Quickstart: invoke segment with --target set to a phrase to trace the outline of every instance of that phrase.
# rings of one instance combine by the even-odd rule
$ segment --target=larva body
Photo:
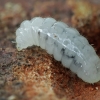
[[[95,51],[93,47],[88,43],[87,39],[80,35],[78,31],[75,29],[70,27],[64,23],[62,22],[56,21],[55,19],[51,18],[46,18],[36,17],[29,21],[30,20],[27,20],[22,22],[20,26],[16,31],[16,37],[17,49],[20,50],[24,49],[30,46],[35,45],[39,46],[44,49],[50,54],[52,54],[57,61],[61,61],[63,65],[67,68],[68,68],[73,72],[77,74],[78,76],[79,77],[86,82],[90,83],[94,83],[99,81],[100,79],[100,60]]]

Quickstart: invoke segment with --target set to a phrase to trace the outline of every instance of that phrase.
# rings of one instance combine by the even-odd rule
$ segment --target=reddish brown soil
[[[7,1],[9,0],[1,0],[0,3],[0,100],[100,100],[100,82],[93,84],[89,84],[84,82],[80,79],[68,69],[64,68],[60,62],[54,60],[54,58],[50,55],[46,53],[46,51],[38,47],[32,47],[22,51],[18,52],[16,48],[14,43],[11,42],[15,40],[15,37],[16,39],[15,32],[16,30],[19,26],[22,21],[26,19],[30,19],[36,16],[47,17],[49,16],[62,21],[73,27],[77,28],[80,32],[83,35],[89,40],[90,44],[94,44],[93,45],[96,50],[98,55],[100,55],[100,8],[100,4],[98,3],[94,3],[93,0],[90,2],[87,2],[87,0],[83,1],[63,0],[26,0],[28,1],[22,0],[10,0],[10,2]]]

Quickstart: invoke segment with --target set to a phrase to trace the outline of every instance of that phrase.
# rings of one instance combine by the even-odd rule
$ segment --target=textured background
[[[19,26],[22,21],[26,19],[30,19],[36,16],[44,17],[48,17],[49,16],[55,18],[56,20],[60,20],[78,29],[82,35],[86,37],[89,41],[91,45],[93,45],[98,55],[100,55],[100,6],[100,1],[98,0],[83,0],[85,1],[79,0],[0,0],[0,100],[100,100],[100,82],[93,84],[89,84],[84,82],[69,70],[63,67],[61,63],[54,60],[54,58],[50,55],[46,53],[46,51],[38,47],[30,48],[27,49],[19,52],[17,51],[14,43],[11,42],[15,40],[15,37],[16,39],[15,32],[16,30]]]

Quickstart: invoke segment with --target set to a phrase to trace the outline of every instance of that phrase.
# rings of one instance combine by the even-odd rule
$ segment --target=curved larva
[[[56,20],[52,18],[46,18],[36,17],[29,21],[30,20],[27,20],[22,22],[20,26],[16,31],[16,37],[17,49],[20,50],[24,49],[30,46],[35,45],[39,46],[44,49],[50,54],[52,54],[57,61],[61,61],[64,66],[68,68],[73,72],[77,74],[78,76],[79,77],[86,82],[90,83],[94,83],[99,81],[100,79],[100,60],[95,51],[93,47],[88,43],[87,39],[80,35],[78,31],[75,29],[70,27],[64,23]]]

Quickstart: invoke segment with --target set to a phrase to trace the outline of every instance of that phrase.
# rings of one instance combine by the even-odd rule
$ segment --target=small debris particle
[[[96,91],[97,90],[100,88],[96,87]]]
[[[8,97],[8,100],[18,100],[16,96],[14,95],[10,95],[12,96]]]

